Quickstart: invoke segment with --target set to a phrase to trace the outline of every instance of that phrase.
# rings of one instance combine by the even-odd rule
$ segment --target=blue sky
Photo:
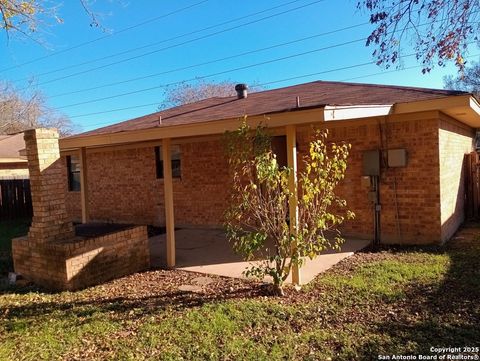
[[[269,89],[316,80],[333,80],[443,88],[443,75],[455,73],[455,67],[435,68],[429,75],[422,75],[420,68],[397,71],[385,70],[373,64],[358,66],[372,61],[372,48],[366,48],[363,38],[367,37],[372,29],[367,14],[357,11],[354,0],[340,1],[292,0],[264,1],[188,0],[166,1],[142,0],[97,0],[91,8],[102,15],[101,22],[107,32],[89,26],[89,19],[84,14],[79,0],[68,0],[57,9],[64,23],[45,28],[37,37],[43,41],[44,45],[25,39],[14,38],[8,41],[3,33],[0,38],[0,80],[12,81],[20,89],[26,88],[31,81],[44,93],[50,105],[68,115],[84,131],[156,111],[157,104],[162,102],[164,85],[223,72],[205,79],[210,80],[266,84]],[[350,29],[240,56],[235,55],[269,47],[355,25],[360,25]],[[164,74],[106,87],[101,86],[158,73]],[[404,58],[403,65],[406,69],[418,65],[413,57]],[[93,115],[83,115],[131,107],[135,108]],[[120,30],[148,21],[152,21],[127,31]],[[226,57],[232,58],[203,65],[197,65]],[[69,48],[86,42],[90,43],[71,50]],[[269,61],[290,56],[294,57],[285,60]],[[354,66],[348,70],[327,71]],[[294,55],[311,51],[308,55],[294,56]],[[44,57],[25,65],[21,64]],[[205,31],[197,31],[208,27],[212,27]],[[248,16],[261,11],[257,16]],[[94,87],[99,89],[82,91]],[[172,70],[191,67],[180,71]],[[124,93],[132,94],[116,97]],[[230,20],[245,17],[237,21]]]

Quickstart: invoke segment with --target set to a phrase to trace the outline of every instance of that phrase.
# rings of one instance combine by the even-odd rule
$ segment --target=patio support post
[[[88,174],[87,165],[87,159],[86,148],[82,147],[79,152],[80,168],[80,179],[81,201],[82,219],[82,223],[87,223],[89,218],[88,201],[88,197],[87,172]]]
[[[289,208],[290,234],[296,234],[298,221],[298,202],[297,179],[297,162],[296,129],[295,125],[286,125],[287,149],[287,158],[288,166],[291,171],[289,177],[289,189],[291,193],[289,200]],[[300,270],[298,265],[294,265],[291,270],[292,274],[292,283],[296,285],[300,285]],[[296,244],[292,245],[295,249]]]
[[[162,140],[162,154],[163,164],[164,186],[165,210],[166,234],[167,258],[167,267],[175,267],[176,260],[175,253],[175,239],[174,216],[173,193],[171,158],[171,141],[169,137]]]

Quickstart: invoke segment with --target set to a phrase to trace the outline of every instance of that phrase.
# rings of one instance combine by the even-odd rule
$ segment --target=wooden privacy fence
[[[28,179],[12,179],[4,180],[0,179],[0,220],[7,219],[23,218],[32,216],[32,204],[30,188],[30,183]]]
[[[465,173],[465,215],[467,219],[479,218],[480,214],[480,208],[479,210],[480,202],[480,158],[478,152],[474,152],[465,155],[465,161],[464,165]]]

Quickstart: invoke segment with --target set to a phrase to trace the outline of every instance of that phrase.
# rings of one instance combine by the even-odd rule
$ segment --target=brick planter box
[[[15,271],[27,279],[43,287],[54,290],[75,290],[102,283],[112,279],[148,269],[150,265],[147,226],[137,226],[98,237],[88,238],[77,237],[72,239],[45,243],[32,241],[27,237],[12,239],[12,249]]]

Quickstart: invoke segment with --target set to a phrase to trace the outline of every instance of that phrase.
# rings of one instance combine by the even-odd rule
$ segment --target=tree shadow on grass
[[[57,317],[68,318],[74,317],[84,319],[98,313],[107,315],[112,318],[124,320],[137,319],[145,316],[154,315],[166,310],[177,311],[198,307],[207,304],[239,299],[252,299],[264,296],[269,292],[266,285],[253,283],[234,289],[227,289],[220,292],[196,292],[174,291],[154,293],[140,296],[131,295],[112,297],[102,297],[71,300],[56,300],[41,302],[28,302],[23,305],[9,305],[4,311],[3,317],[0,309],[0,325],[8,330],[13,320],[29,324],[37,322],[36,319],[53,315]],[[17,294],[23,293],[27,294],[33,289],[28,287],[13,292]],[[47,297],[50,295],[46,292],[39,294]]]
[[[439,355],[431,351],[431,347],[476,347],[480,338],[480,248],[477,236],[471,235],[470,239],[454,239],[444,247],[431,248],[423,250],[433,254],[443,253],[448,255],[450,260],[449,270],[437,287],[420,282],[414,282],[407,287],[402,301],[394,304],[388,317],[381,322],[377,322],[371,326],[379,338],[367,340],[360,348],[361,360],[377,359],[377,355]],[[409,250],[416,251],[420,249],[414,247]],[[480,226],[477,232],[480,236]]]

